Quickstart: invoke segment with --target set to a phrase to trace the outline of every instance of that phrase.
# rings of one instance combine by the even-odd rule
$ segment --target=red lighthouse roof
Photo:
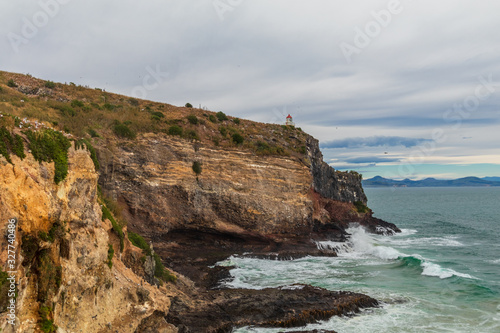
[[[289,113],[287,117],[286,116],[287,120],[289,117],[291,120],[292,117]]]

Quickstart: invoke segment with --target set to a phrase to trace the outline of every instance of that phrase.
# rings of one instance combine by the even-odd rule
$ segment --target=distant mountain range
[[[500,186],[500,177],[486,177],[482,178],[474,177],[468,177],[450,180],[441,180],[433,178],[427,178],[422,180],[414,181],[409,179],[399,180],[386,179],[380,176],[377,176],[370,179],[363,180],[362,182],[363,186],[370,187],[446,187],[477,187]]]

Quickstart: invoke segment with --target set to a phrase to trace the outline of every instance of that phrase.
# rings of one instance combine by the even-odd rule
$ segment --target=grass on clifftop
[[[51,125],[56,129],[61,130],[82,138],[99,137],[107,141],[119,139],[133,140],[139,135],[146,133],[161,133],[193,141],[198,141],[206,145],[233,148],[252,151],[261,155],[287,155],[304,157],[306,136],[300,128],[282,125],[259,123],[229,116],[224,112],[194,108],[189,103],[185,107],[137,99],[104,91],[98,88],[83,87],[73,83],[65,84],[37,79],[32,76],[5,72],[0,72],[0,114],[11,114],[20,118],[36,119]],[[268,146],[268,149],[262,149],[262,143]]]

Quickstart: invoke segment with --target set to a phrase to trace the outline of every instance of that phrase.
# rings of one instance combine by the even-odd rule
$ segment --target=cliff
[[[54,184],[54,163],[37,162],[29,152],[23,160],[11,155],[12,164],[0,159],[0,230],[7,230],[9,220],[16,219],[15,241],[10,248],[7,237],[0,240],[0,258],[6,263],[8,258],[14,260],[8,270],[16,273],[18,295],[15,299],[15,326],[8,323],[8,312],[2,313],[1,324],[2,332],[38,332],[39,327],[48,332],[57,325],[60,332],[108,332],[112,329],[122,332],[133,332],[143,319],[149,317],[156,311],[166,311],[170,305],[167,288],[160,289],[145,283],[120,261],[119,241],[108,220],[102,222],[101,208],[97,200],[97,172],[87,150],[71,147],[68,151],[68,175],[60,184]],[[5,307],[11,299],[2,290],[1,301]],[[109,251],[110,244],[116,250],[109,268]],[[130,243],[126,242],[124,251],[134,251]]]
[[[57,326],[60,332],[181,332],[185,331],[230,332],[233,327],[244,324],[267,325],[285,322],[293,326],[377,305],[376,301],[364,295],[305,288],[287,291],[278,289],[261,291],[229,290],[212,291],[228,273],[228,269],[210,266],[232,254],[248,254],[261,257],[290,258],[311,255],[336,256],[332,249],[319,249],[314,240],[343,240],[348,236],[344,229],[352,222],[361,223],[374,232],[398,232],[398,227],[372,217],[358,174],[338,172],[324,162],[317,140],[296,127],[257,123],[208,111],[138,100],[70,84],[57,84],[17,74],[0,72],[0,227],[8,235],[1,240],[0,313],[7,320],[8,288],[7,277],[10,221],[16,220],[16,243],[14,269],[18,283],[16,326],[2,322],[4,332],[54,332]],[[312,292],[317,296],[304,305],[302,299]],[[275,300],[284,296],[287,304]]]

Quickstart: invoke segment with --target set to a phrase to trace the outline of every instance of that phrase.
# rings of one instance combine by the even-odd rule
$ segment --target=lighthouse
[[[294,124],[292,116],[289,113],[288,116],[286,118],[286,125],[295,126],[295,124]]]

